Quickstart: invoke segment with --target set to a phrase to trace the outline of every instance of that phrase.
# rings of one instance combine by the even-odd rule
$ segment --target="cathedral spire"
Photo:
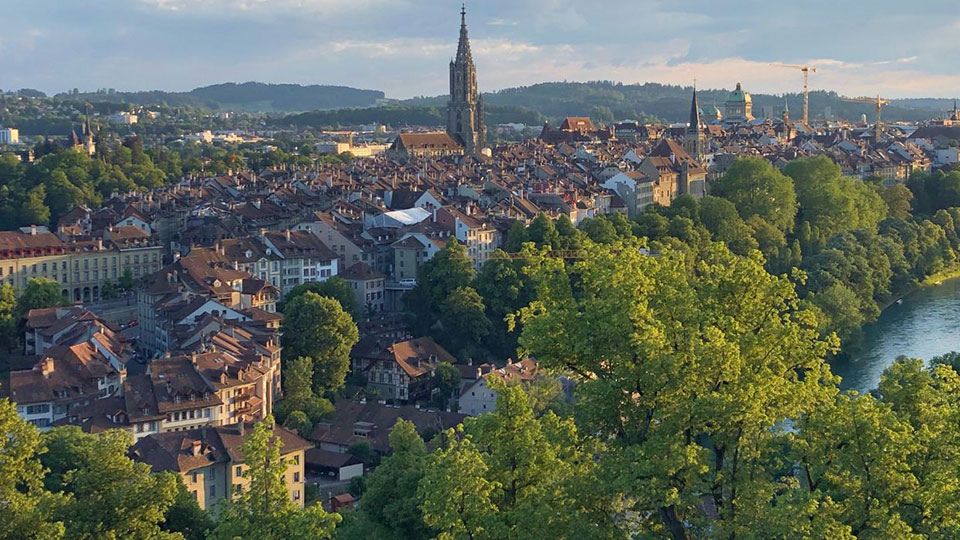
[[[466,21],[466,10],[464,4],[461,9],[461,23],[457,55],[450,65],[450,99],[448,106],[447,132],[462,144],[467,153],[477,152],[483,148],[485,136],[482,99],[478,90],[476,68],[472,58]]]
[[[472,55],[469,42],[468,31],[465,19],[466,11],[465,4],[463,4],[461,10],[461,23],[459,40],[457,54],[457,62],[467,62],[472,63]]]

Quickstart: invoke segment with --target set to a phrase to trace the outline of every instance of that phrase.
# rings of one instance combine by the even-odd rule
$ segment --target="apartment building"
[[[251,424],[240,423],[233,426],[209,427],[154,435],[138,440],[131,450],[134,459],[149,464],[154,472],[173,472],[180,475],[188,491],[192,493],[201,509],[218,512],[224,500],[240,495],[249,485],[242,447],[254,428]],[[305,451],[314,445],[282,426],[274,426],[274,438],[281,444],[281,456],[287,466],[283,478],[289,497],[300,506],[304,506],[305,490]]]
[[[63,298],[72,302],[90,302],[100,299],[104,283],[115,282],[126,273],[136,278],[158,271],[162,264],[162,247],[148,234],[134,227],[122,227],[105,232],[102,237],[83,241],[65,242],[42,226],[23,227],[18,231],[0,231],[0,283],[9,283],[19,294],[33,278],[45,278],[60,282]]]

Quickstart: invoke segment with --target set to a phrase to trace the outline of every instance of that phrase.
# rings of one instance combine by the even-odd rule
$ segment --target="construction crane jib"
[[[803,123],[805,126],[809,126],[809,74],[812,72],[816,74],[817,70],[816,66],[793,64],[775,63],[770,66],[787,68],[800,70],[803,75]]]

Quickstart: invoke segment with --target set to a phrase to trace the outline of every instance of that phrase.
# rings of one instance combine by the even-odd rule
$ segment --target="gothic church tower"
[[[465,5],[461,11],[461,24],[458,48],[456,58],[450,64],[450,100],[448,104],[447,133],[455,140],[462,144],[466,154],[477,153],[485,146],[485,133],[482,98],[478,91],[476,70],[471,53],[465,17]]]

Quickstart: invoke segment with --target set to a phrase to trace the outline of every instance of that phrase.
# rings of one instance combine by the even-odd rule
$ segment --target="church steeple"
[[[694,84],[689,123],[684,138],[684,149],[693,157],[698,161],[702,161],[704,156],[704,150],[705,142],[696,87]]]
[[[450,99],[448,106],[447,133],[463,145],[466,153],[475,153],[483,148],[485,136],[482,99],[478,90],[476,70],[471,51],[465,16],[467,12],[463,4],[461,11],[461,22],[459,40],[456,58],[450,64]]]
[[[700,111],[696,87],[694,85],[689,124],[689,129],[699,131],[701,128],[701,122]]]

